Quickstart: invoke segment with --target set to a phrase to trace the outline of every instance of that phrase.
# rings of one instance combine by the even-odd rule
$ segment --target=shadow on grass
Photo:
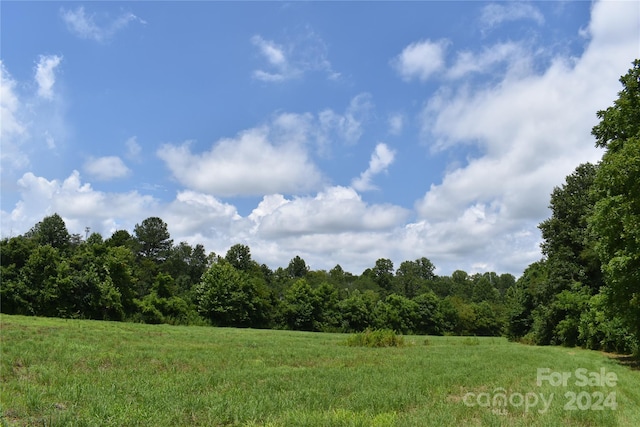
[[[621,365],[628,367],[633,370],[640,370],[640,359],[638,356],[628,355],[610,355],[609,358],[615,361]]]

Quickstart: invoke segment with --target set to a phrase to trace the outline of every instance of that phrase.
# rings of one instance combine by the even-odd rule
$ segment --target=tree
[[[157,262],[163,261],[168,254],[172,246],[173,242],[170,238],[167,225],[163,220],[157,217],[149,217],[140,224],[136,224],[134,228],[134,232],[138,245],[138,253],[142,256]]]
[[[198,311],[215,325],[243,327],[258,326],[262,327],[266,324],[268,304],[265,298],[265,291],[259,283],[244,273],[237,270],[225,260],[222,259],[215,263],[203,274],[201,282],[196,288]]]
[[[246,245],[240,244],[235,244],[229,248],[225,256],[225,260],[238,270],[247,272],[254,267],[254,263],[255,264],[251,258],[250,248]]]
[[[109,238],[105,240],[105,245],[112,247],[116,247],[121,246],[134,250],[136,246],[136,240],[128,231],[124,230],[116,230]]]
[[[32,228],[27,234],[27,236],[32,237],[36,240],[39,245],[49,245],[56,249],[63,250],[69,246],[71,237],[66,227],[64,220],[56,213],[46,217]]]
[[[471,300],[474,302],[480,302],[484,301],[491,302],[497,302],[500,297],[498,290],[494,287],[488,278],[484,276],[479,276],[474,282],[472,291],[472,295]]]
[[[423,334],[435,335],[439,335],[442,333],[444,319],[440,307],[440,301],[433,291],[429,291],[415,297],[413,300],[417,305],[416,318],[416,328],[415,332]]]
[[[282,313],[283,313],[283,319],[287,327],[294,330],[298,330],[311,331],[316,330],[316,323],[319,303],[308,282],[303,278],[298,278],[285,293],[284,297]]]
[[[435,278],[434,271],[435,268],[431,261],[424,257],[413,261],[403,261],[396,272],[396,284],[399,292],[408,298],[412,298],[428,289],[427,283]]]
[[[596,138],[596,145],[607,148],[594,182],[597,200],[589,221],[590,228],[596,240],[595,251],[599,256],[607,285],[604,291],[608,296],[607,301],[616,310],[635,336],[640,342],[640,60],[635,60],[631,69],[620,79],[623,88],[613,106],[598,112],[600,123],[593,128],[592,133]]]
[[[375,311],[375,323],[377,327],[387,329],[392,329],[397,332],[407,334],[415,331],[418,320],[418,312],[419,308],[417,303],[407,298],[397,294],[391,294],[376,304]]]
[[[349,296],[338,303],[338,308],[341,314],[342,320],[342,330],[345,332],[359,332],[364,330],[372,325],[373,321],[372,313],[375,305],[378,299],[378,295],[369,289],[363,293],[356,289]]]
[[[338,289],[334,286],[326,282],[324,282],[312,291],[317,301],[317,310],[314,316],[315,318],[315,329],[321,331],[334,331],[338,329],[341,324],[341,317],[338,308],[339,296]]]
[[[596,146],[605,148],[611,152],[618,152],[629,140],[636,139],[640,136],[640,59],[635,59],[632,64],[632,68],[628,70],[627,74],[620,78],[623,88],[618,94],[618,99],[614,101],[614,105],[606,109],[597,112],[597,116],[601,122],[592,128],[592,135],[596,137]]]
[[[588,219],[591,214],[592,208],[596,200],[595,194],[592,190],[598,167],[589,163],[579,165],[573,173],[566,177],[565,184],[554,189],[551,196],[550,207],[552,213],[551,217],[541,223],[539,227],[542,233],[543,241],[541,245],[542,252],[548,259],[547,267],[549,271],[551,292],[556,293],[569,288],[573,282],[580,282],[588,286],[596,292],[602,284],[602,276],[599,263],[593,252],[593,240],[588,231]]]
[[[300,256],[296,255],[289,263],[286,271],[290,278],[300,278],[305,277],[308,272],[309,272],[309,268],[304,260]]]
[[[392,293],[394,270],[393,262],[389,259],[382,258],[377,260],[373,269],[372,268],[372,273],[375,283],[383,290],[387,293]]]

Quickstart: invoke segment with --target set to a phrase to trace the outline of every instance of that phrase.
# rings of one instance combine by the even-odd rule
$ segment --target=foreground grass
[[[502,338],[406,337],[404,348],[346,347],[346,335],[277,331],[168,326],[4,316],[0,316],[1,350],[0,378],[2,385],[0,416],[3,425],[152,426],[196,425],[291,426],[438,426],[461,425],[528,426],[640,426],[640,372],[620,365],[598,352],[552,347],[532,347],[507,342]],[[555,372],[573,372],[578,368],[615,373],[618,380],[615,386],[577,386],[573,377],[566,386],[536,385],[537,368],[549,368]],[[615,394],[617,408],[565,410],[567,392],[590,394],[598,391]],[[500,387],[513,400],[505,406],[479,405],[476,396],[493,396]],[[517,395],[555,395],[546,413],[541,402],[526,409]],[[583,396],[580,406],[585,407],[587,398]]]

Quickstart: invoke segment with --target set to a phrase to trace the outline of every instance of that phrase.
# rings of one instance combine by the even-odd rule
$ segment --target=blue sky
[[[249,244],[254,259],[275,268],[299,254],[314,269],[329,269],[337,264],[357,275],[383,257],[396,263],[425,256],[435,263],[438,273],[498,271],[520,275],[528,264],[540,258],[538,223],[548,216],[549,193],[579,164],[602,156],[589,131],[597,122],[596,111],[610,106],[620,89],[618,80],[640,53],[640,2],[597,2],[15,2],[1,2],[1,179],[1,236],[22,234],[46,215],[59,213],[72,233],[83,234],[86,226],[108,238],[115,230],[132,228],[150,215],[164,218],[175,242],[199,243],[221,255],[234,243]]]

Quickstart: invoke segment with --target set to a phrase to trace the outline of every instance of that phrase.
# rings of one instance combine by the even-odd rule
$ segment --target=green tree
[[[488,278],[484,276],[478,276],[474,282],[472,290],[472,295],[471,300],[474,302],[480,302],[485,301],[493,303],[497,302],[500,298],[500,294],[498,290],[494,287]]]
[[[394,269],[393,262],[389,259],[382,258],[377,260],[374,267],[371,272],[373,279],[378,287],[382,289],[386,294],[393,292]]]
[[[549,294],[555,294],[570,287],[573,282],[580,282],[588,286],[596,293],[602,283],[602,277],[600,265],[593,251],[593,240],[588,231],[588,220],[595,202],[595,196],[592,190],[597,170],[595,165],[587,163],[579,165],[573,173],[566,177],[565,184],[554,189],[551,196],[550,207],[552,214],[550,218],[542,222],[539,226],[542,233],[543,242],[541,246],[542,252],[547,258],[547,265],[551,287]]]
[[[25,314],[48,316],[58,316],[61,305],[60,300],[69,294],[69,290],[59,286],[68,284],[64,280],[68,274],[68,268],[61,268],[62,258],[58,249],[50,245],[39,246],[32,252],[20,273],[20,300],[24,302],[25,307],[19,311]]]
[[[432,291],[428,291],[417,296],[412,300],[417,304],[416,317],[415,332],[422,334],[437,335],[442,335],[444,319],[440,307],[440,300]]]
[[[395,279],[397,288],[400,293],[408,298],[412,298],[421,293],[429,289],[428,283],[435,278],[434,269],[434,265],[427,258],[423,257],[414,261],[403,261],[397,270]]]
[[[117,230],[107,239],[105,240],[105,244],[110,247],[116,247],[120,246],[128,248],[134,252],[137,246],[135,238],[126,230]]]
[[[300,256],[296,255],[289,263],[286,272],[290,278],[304,278],[309,271],[309,268],[304,260]]]
[[[161,271],[171,275],[175,281],[179,295],[186,296],[191,293],[193,287],[199,283],[202,275],[206,271],[208,263],[206,254],[203,245],[198,244],[194,247],[185,242],[180,242],[179,244],[171,248],[166,259],[162,264]]]
[[[361,292],[357,289],[350,293],[348,297],[338,302],[338,308],[341,314],[342,321],[341,321],[343,332],[360,332],[371,326],[373,322],[373,311],[378,298],[378,294],[369,290]]]
[[[419,308],[417,303],[403,296],[396,294],[391,294],[383,300],[379,301],[376,305],[374,313],[375,317],[375,323],[378,328],[385,329],[392,329],[397,332],[405,334],[415,332],[418,321],[418,312]]]
[[[224,326],[248,327],[253,326],[262,327],[266,324],[268,317],[268,303],[266,290],[263,284],[242,272],[239,271],[222,259],[215,263],[203,274],[201,282],[196,288],[196,296],[198,307],[198,311],[215,325]]]
[[[319,303],[309,283],[303,278],[298,278],[285,293],[284,297],[282,313],[284,322],[287,327],[294,330],[298,330],[311,331],[316,330]]]
[[[594,186],[597,199],[590,221],[590,228],[596,240],[595,251],[598,255],[602,264],[606,283],[607,300],[621,317],[638,341],[640,341],[640,60],[636,59],[633,63],[633,67],[620,79],[623,88],[613,106],[597,113],[601,122],[592,129],[592,133],[596,138],[596,145],[607,148],[596,176]]]
[[[252,260],[249,246],[241,244],[235,244],[229,248],[225,256],[225,260],[238,270],[248,272],[258,265]]]
[[[32,228],[26,235],[35,239],[40,246],[49,245],[54,248],[61,250],[67,249],[70,243],[71,237],[66,227],[64,220],[56,213],[46,217]]]
[[[157,217],[149,217],[140,224],[136,224],[134,228],[134,233],[138,246],[138,253],[143,257],[158,262],[164,261],[169,253],[172,246],[173,242],[170,238],[170,234],[166,223],[161,219]]]
[[[338,308],[339,298],[339,293],[337,288],[331,284],[324,282],[317,287],[313,291],[317,304],[315,315],[315,329],[321,331],[337,331],[341,325],[341,316]]]

